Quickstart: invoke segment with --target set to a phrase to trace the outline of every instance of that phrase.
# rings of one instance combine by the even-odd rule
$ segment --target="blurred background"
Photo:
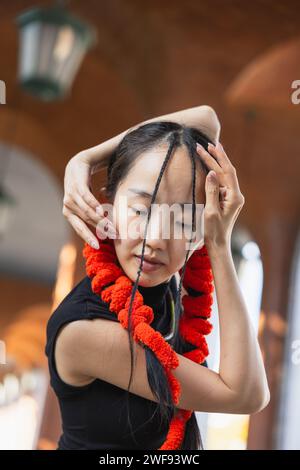
[[[260,341],[271,393],[271,401],[263,411],[252,416],[211,413],[197,413],[205,449],[300,449],[298,426],[300,419],[300,239],[299,234],[300,182],[300,3],[296,0],[200,0],[165,0],[76,0],[68,2],[2,0],[0,6],[0,301],[0,449],[55,449],[61,430],[57,400],[49,385],[48,369],[44,351],[47,320],[56,306],[85,275],[81,251],[83,244],[62,215],[64,169],[69,159],[78,152],[101,142],[148,118],[207,103],[217,111],[222,127],[220,139],[238,172],[240,187],[246,202],[235,226],[232,241],[232,251],[241,287]],[[214,328],[208,339],[210,350],[208,365],[217,371],[219,358],[217,307],[215,300],[212,317]],[[93,178],[93,192],[97,196],[100,174]]]

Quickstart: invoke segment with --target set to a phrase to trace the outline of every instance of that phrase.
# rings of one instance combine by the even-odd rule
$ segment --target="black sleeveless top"
[[[126,397],[127,391],[117,386],[97,378],[89,384],[81,386],[75,386],[65,383],[58,374],[55,363],[54,354],[55,341],[60,328],[67,323],[82,319],[106,318],[118,322],[117,316],[108,310],[108,304],[92,291],[90,278],[86,275],[69,293],[52,313],[47,324],[47,338],[45,350],[47,356],[50,376],[50,384],[57,396],[59,404],[62,422],[62,433],[59,439],[57,450],[86,449],[96,450],[107,449],[158,449],[165,441],[169,427],[168,423],[160,419],[157,403],[129,392],[129,407],[131,428],[128,423]],[[138,286],[138,290],[143,294],[145,304],[150,305],[155,313],[154,321],[150,325],[164,335],[169,332],[171,319],[166,293],[169,284],[175,301],[177,286],[175,275],[169,281],[150,288]]]

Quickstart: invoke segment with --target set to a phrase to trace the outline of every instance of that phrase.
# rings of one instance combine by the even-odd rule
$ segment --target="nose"
[[[146,245],[152,248],[153,251],[161,250],[165,250],[168,239],[167,241],[168,232],[165,233],[162,213],[158,210],[152,210],[147,229],[146,238]]]

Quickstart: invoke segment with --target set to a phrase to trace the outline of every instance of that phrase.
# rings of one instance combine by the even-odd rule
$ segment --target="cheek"
[[[121,263],[128,262],[129,259],[133,256],[134,250],[134,244],[132,240],[128,239],[123,239],[119,238],[114,240],[114,244],[116,253],[118,258]]]
[[[116,207],[114,213],[114,224],[120,234],[122,233],[122,229],[125,225],[126,215]]]
[[[170,267],[172,272],[174,272],[181,268],[184,263],[185,258],[187,250],[186,245],[186,241],[183,239],[179,240],[173,239],[174,240],[170,240],[169,250],[170,254]]]
[[[178,271],[184,264],[186,255],[188,251],[189,247],[188,240],[177,240],[173,239],[175,240],[170,241],[170,247],[169,245],[170,255],[170,265],[169,267],[172,272]],[[204,244],[204,240],[197,240],[197,243],[191,243],[189,254],[187,260],[191,257],[194,251],[202,248]]]
[[[139,233],[138,228],[139,230],[139,225],[134,216],[127,212],[129,211],[126,205],[121,208],[115,208],[114,223],[123,241],[126,241],[129,246],[132,245],[132,246],[136,244],[138,239]]]
[[[129,236],[129,230],[128,226],[130,222],[130,218],[125,214],[120,214],[116,216],[115,224],[120,238],[116,238],[114,241],[115,250],[120,262],[123,263],[127,262],[133,255],[135,251],[134,248],[139,242],[137,238],[135,239]]]

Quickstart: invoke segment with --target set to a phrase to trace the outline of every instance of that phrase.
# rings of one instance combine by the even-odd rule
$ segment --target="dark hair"
[[[108,164],[107,175],[106,195],[110,202],[113,203],[119,184],[124,180],[140,154],[162,143],[169,143],[169,147],[157,180],[150,205],[145,232],[146,234],[151,212],[151,206],[154,201],[165,169],[175,149],[185,144],[192,164],[192,189],[193,193],[192,222],[193,232],[195,228],[195,209],[196,163],[199,162],[205,174],[209,171],[197,154],[196,143],[199,142],[206,149],[211,140],[202,132],[195,128],[168,121],[157,121],[144,124],[126,134],[111,156]],[[149,384],[153,393],[159,402],[155,412],[159,410],[161,420],[169,422],[175,411],[176,407],[173,402],[168,380],[162,365],[151,349],[144,345],[145,351]],[[190,249],[187,252],[181,275],[175,303],[176,335],[169,341],[175,351],[180,354],[195,349],[195,346],[183,340],[179,332],[178,321],[181,314],[181,294],[182,282]],[[184,437],[180,450],[192,450],[203,449],[203,444],[194,411],[186,424]],[[128,329],[131,357],[131,373],[127,393],[127,406],[130,385],[132,381],[133,371],[132,322],[132,306],[139,280],[143,261],[146,238],[144,236],[140,268],[132,290],[128,315]],[[190,295],[202,295],[198,291],[188,290]],[[128,421],[131,427],[128,411]]]

